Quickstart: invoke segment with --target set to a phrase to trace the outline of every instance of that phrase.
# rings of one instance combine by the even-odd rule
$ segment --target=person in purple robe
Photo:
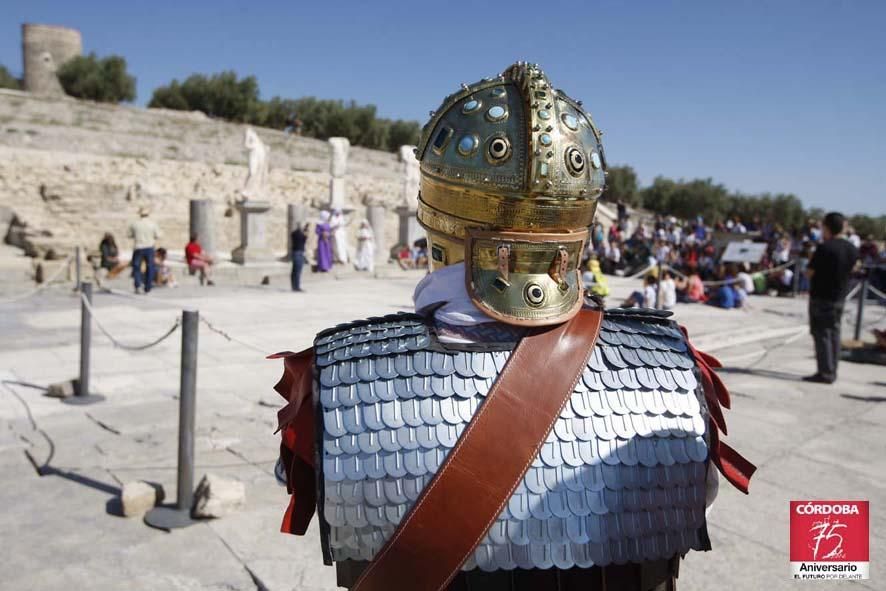
[[[332,268],[333,262],[332,235],[331,227],[329,223],[330,215],[329,211],[321,211],[320,216],[320,221],[316,226],[316,232],[318,237],[317,254],[316,258],[317,262],[317,270],[320,272],[327,272]]]

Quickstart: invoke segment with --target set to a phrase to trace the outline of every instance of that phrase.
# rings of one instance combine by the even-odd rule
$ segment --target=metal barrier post
[[[196,402],[196,390],[199,312],[195,310],[184,310],[182,320],[181,373],[180,380],[178,465],[177,480],[177,496],[175,505],[166,505],[154,508],[146,514],[144,520],[147,525],[161,529],[168,530],[186,527],[197,522],[191,516],[194,494],[194,433]]]
[[[861,330],[862,326],[865,301],[868,289],[868,276],[866,272],[863,278],[861,287],[858,293],[858,299],[857,313],[854,334],[854,340],[861,340]]]
[[[92,317],[89,308],[92,302],[92,282],[85,282],[78,285],[81,296],[85,301],[81,300],[80,360],[79,373],[74,396],[63,399],[64,403],[79,405],[91,404],[105,400],[103,396],[95,394],[90,394],[90,382],[91,340]]]

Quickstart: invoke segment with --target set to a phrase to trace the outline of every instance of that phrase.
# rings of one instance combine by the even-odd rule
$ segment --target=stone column
[[[307,221],[307,206],[303,204],[287,204],[287,251],[285,257],[287,261],[291,260],[291,254],[292,250],[291,237],[292,233],[296,228],[304,225]]]
[[[424,236],[424,231],[417,219],[416,215],[416,211],[406,207],[399,207],[396,211],[399,217],[398,239],[398,243],[406,244],[412,247],[413,243]]]
[[[189,232],[191,235],[196,234],[199,242],[204,252],[213,257],[216,257],[216,246],[214,226],[214,213],[213,202],[209,199],[192,199],[190,202],[190,215]]]
[[[331,175],[329,209],[343,209],[346,202],[346,176],[347,160],[350,144],[347,138],[338,137],[328,138],[331,156],[330,171]]]
[[[384,205],[376,204],[368,204],[366,208],[366,216],[374,234],[375,246],[375,259],[377,263],[383,263],[387,262],[390,256],[390,246],[386,234],[386,223],[387,210]]]
[[[415,155],[415,146],[403,145],[398,150],[399,159],[402,164],[402,184],[400,206],[396,210],[399,217],[398,242],[412,246],[415,241],[424,236],[424,232],[419,223],[416,216],[420,181],[420,164]]]
[[[420,185],[420,164],[415,155],[416,147],[411,145],[404,145],[399,148],[398,154],[400,163],[402,163],[402,182],[401,205],[409,208],[413,210],[417,209],[418,196]]]
[[[241,229],[241,245],[232,251],[232,261],[241,264],[273,260],[273,255],[267,243],[266,224],[266,216],[271,206],[269,202],[264,201],[246,200],[235,205],[240,213]]]

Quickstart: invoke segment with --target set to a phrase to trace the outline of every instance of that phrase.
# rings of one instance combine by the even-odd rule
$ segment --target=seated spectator
[[[713,296],[708,299],[707,303],[711,305],[726,309],[731,309],[736,307],[736,293],[733,284],[735,279],[731,276],[726,276],[723,283],[718,286]]]
[[[119,263],[119,254],[117,245],[113,236],[111,233],[105,233],[99,247],[100,253],[100,267],[110,271],[116,268]]]
[[[740,283],[733,284],[733,287],[735,298],[735,308],[747,308],[748,304],[748,293]]]
[[[745,296],[755,292],[754,282],[751,276],[748,272],[749,268],[746,262],[744,263],[741,269],[736,276],[737,285],[745,291]]]
[[[396,257],[399,265],[402,269],[415,269],[415,262],[412,252],[408,246],[404,244],[398,248]]]
[[[634,291],[621,305],[622,308],[630,308],[634,307],[643,308],[655,308],[656,302],[657,280],[652,274],[647,274],[644,280],[644,287],[642,291]]]
[[[154,265],[156,276],[154,283],[157,285],[173,288],[177,286],[173,273],[167,262],[167,250],[161,247],[156,250],[155,257],[155,265]]]
[[[215,285],[211,278],[211,269],[214,262],[212,258],[203,252],[202,247],[199,243],[197,234],[190,235],[190,241],[185,248],[185,255],[190,275],[199,273],[200,284]]]
[[[610,241],[607,247],[604,261],[603,262],[603,271],[610,274],[614,274],[615,271],[621,267],[622,258],[620,245],[618,241]]]
[[[112,279],[118,275],[124,270],[130,267],[129,261],[124,261],[120,259],[117,245],[113,236],[110,232],[105,234],[99,246],[99,264],[98,269],[106,269],[107,273],[107,278]],[[97,273],[95,278],[99,279]]]
[[[599,262],[594,255],[588,261],[586,269],[582,276],[584,288],[592,294],[601,297],[609,295],[610,290],[607,281],[601,270]]]
[[[420,269],[428,267],[428,262],[427,251],[426,247],[416,246],[412,252],[412,256],[415,268]]]
[[[669,310],[673,309],[677,302],[676,283],[670,271],[666,270],[662,274],[661,286],[660,291],[661,299],[660,306],[662,309]]]
[[[765,294],[767,286],[767,278],[763,273],[758,271],[752,275],[752,277],[754,288],[754,293],[761,294]]]
[[[697,271],[693,270],[691,272],[687,281],[688,283],[686,294],[688,302],[705,302],[707,299],[704,286],[700,276]]]

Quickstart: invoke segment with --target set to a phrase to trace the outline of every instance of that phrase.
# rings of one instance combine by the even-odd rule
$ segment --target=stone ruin
[[[22,29],[22,42],[24,89],[29,92],[45,95],[65,96],[56,74],[57,69],[70,59],[82,55],[82,39],[79,30],[64,27],[38,24],[23,24]]]
[[[21,247],[32,257],[66,256],[77,245],[94,252],[105,231],[114,234],[122,251],[128,249],[127,230],[139,207],[149,206],[164,235],[160,245],[175,251],[183,248],[190,234],[196,233],[209,254],[231,252],[232,260],[243,263],[271,259],[288,250],[289,234],[296,224],[316,221],[321,210],[341,209],[346,215],[350,245],[364,215],[374,230],[378,260],[386,259],[395,240],[411,243],[422,234],[415,218],[418,189],[418,164],[410,146],[403,146],[397,154],[351,146],[346,137],[325,141],[210,119],[201,113],[92,103],[66,97],[55,74],[59,65],[82,53],[82,37],[76,29],[27,23],[22,28],[25,92],[0,89],[0,227],[6,242]]]

